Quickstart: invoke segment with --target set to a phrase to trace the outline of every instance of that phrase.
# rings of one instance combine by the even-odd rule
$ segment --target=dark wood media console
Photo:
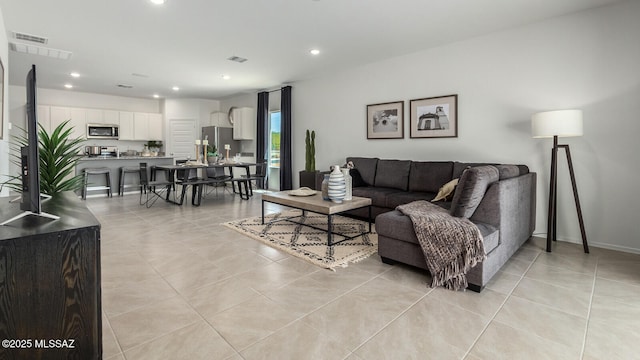
[[[73,192],[64,192],[43,203],[43,211],[60,216],[59,221],[29,216],[0,227],[0,342],[0,360],[9,359],[102,359],[101,289],[100,268],[100,224]],[[20,213],[19,203],[8,203],[8,197],[0,200],[0,221],[8,219]]]

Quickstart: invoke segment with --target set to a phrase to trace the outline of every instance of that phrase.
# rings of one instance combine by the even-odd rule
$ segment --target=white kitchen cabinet
[[[90,109],[89,109],[86,109],[86,124],[98,124],[119,125],[119,112],[115,110]]]
[[[119,111],[113,110],[102,110],[103,114],[103,118],[104,124],[113,125],[119,125],[120,121],[119,120]]]
[[[129,112],[119,111],[119,140],[135,140],[134,127],[134,116],[133,112]]]
[[[70,111],[71,122],[70,123],[73,127],[72,138],[79,138],[86,139],[86,109],[82,108],[71,108]]]
[[[255,137],[256,124],[255,123],[255,113],[253,108],[248,107],[234,108],[232,112],[233,124],[233,138],[236,140],[253,140]]]
[[[97,109],[86,109],[86,123],[89,124],[105,124],[103,110]]]
[[[54,129],[66,120],[70,120],[69,124],[73,129],[70,135],[71,138],[77,138],[86,139],[86,109],[78,108],[74,108],[51,106],[50,111],[51,129]]]
[[[134,138],[137,140],[148,140],[149,132],[148,130],[149,126],[149,113],[139,113],[135,112],[134,115]]]
[[[119,140],[141,140],[145,141],[152,140],[163,140],[163,128],[164,126],[162,114],[156,113],[125,112],[121,111],[119,114]]]
[[[146,140],[155,140],[159,141],[163,140],[163,131],[164,123],[162,118],[162,114],[154,113],[149,113],[148,116],[148,136]]]
[[[50,134],[51,132],[50,106],[41,105],[37,105],[37,119],[39,124],[44,128],[46,132]]]

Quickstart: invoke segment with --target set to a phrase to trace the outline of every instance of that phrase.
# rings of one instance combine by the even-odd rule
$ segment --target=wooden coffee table
[[[341,203],[335,203],[331,201],[323,200],[320,191],[311,196],[295,196],[289,195],[288,191],[283,191],[272,193],[262,193],[262,224],[265,224],[265,202],[268,202],[297,209],[302,210],[302,215],[293,217],[275,219],[274,221],[288,221],[324,231],[327,231],[327,244],[330,246],[352,239],[365,234],[371,233],[371,199],[362,197],[353,196],[351,200],[345,200]],[[332,216],[351,210],[365,207],[368,207],[368,218],[369,228],[368,232],[361,233],[354,236],[350,236],[333,231]],[[320,214],[327,215],[328,222],[327,229],[321,228],[295,220],[300,217],[304,218],[307,211]],[[339,241],[333,241],[333,235],[338,235],[345,238]]]

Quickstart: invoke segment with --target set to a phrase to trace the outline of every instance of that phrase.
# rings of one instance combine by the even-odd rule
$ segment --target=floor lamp
[[[551,162],[551,169],[549,198],[547,238],[546,251],[551,253],[551,247],[552,241],[556,241],[557,231],[557,154],[559,148],[564,148],[566,153],[576,207],[584,250],[585,253],[589,253],[589,251],[583,219],[570,152],[569,145],[558,145],[558,137],[569,137],[582,136],[583,132],[582,114],[582,110],[560,110],[536,113],[532,117],[532,134],[533,138],[546,138],[553,137],[553,144]]]

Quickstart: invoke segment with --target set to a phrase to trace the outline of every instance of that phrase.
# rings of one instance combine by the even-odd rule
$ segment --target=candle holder
[[[202,148],[203,160],[203,164],[206,165],[208,164],[208,155],[207,157],[208,151],[208,146],[209,144],[208,139],[204,139],[203,141],[202,139]]]

